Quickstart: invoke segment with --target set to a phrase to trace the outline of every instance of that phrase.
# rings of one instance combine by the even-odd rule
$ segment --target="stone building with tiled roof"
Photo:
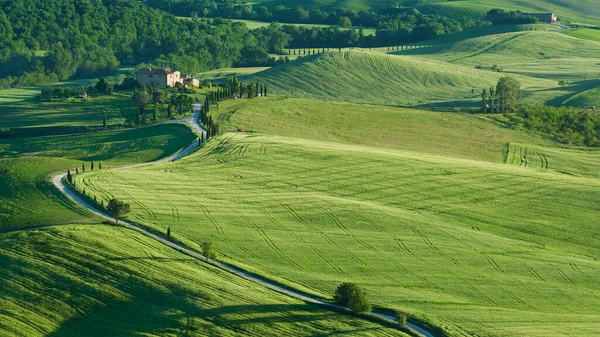
[[[157,88],[161,88],[174,87],[177,82],[182,83],[181,74],[177,71],[172,71],[169,69],[162,69],[142,68],[137,71],[136,76],[137,83],[141,86],[151,86]]]

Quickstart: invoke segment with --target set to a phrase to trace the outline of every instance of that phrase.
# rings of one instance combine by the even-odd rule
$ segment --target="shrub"
[[[362,313],[369,312],[373,309],[367,298],[366,292],[362,288],[355,284],[351,283],[343,283],[338,286],[334,295],[334,301],[338,304],[349,308],[352,312],[357,313]]]
[[[399,324],[399,327],[402,328],[406,327],[407,318],[407,314],[404,312],[397,312],[395,316]]]
[[[207,258],[212,260],[216,260],[217,256],[217,252],[213,249],[213,245],[212,242],[205,241],[200,244],[200,246],[202,250],[202,255],[203,255]]]

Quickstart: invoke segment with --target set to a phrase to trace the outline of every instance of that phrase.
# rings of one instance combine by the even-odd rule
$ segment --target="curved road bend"
[[[283,294],[306,302],[315,304],[334,309],[343,310],[347,311],[347,308],[340,306],[281,287],[263,279],[247,273],[241,270],[214,260],[208,259],[199,253],[172,242],[140,227],[122,220],[118,223],[124,227],[128,228],[150,237],[176,250],[243,278]],[[100,217],[112,221],[114,219],[102,211],[98,210],[81,198],[68,187],[64,179],[66,172],[53,177],[52,181],[55,187],[74,202]],[[197,140],[185,149],[174,155],[157,161],[120,167],[114,169],[122,169],[145,166],[176,160],[181,158],[187,155],[200,145]],[[198,120],[199,111],[201,104],[194,105],[194,115],[180,121],[186,123],[197,135],[204,135],[206,131],[199,125]],[[430,332],[414,324],[407,322],[406,325],[425,337],[435,337]],[[379,313],[372,312],[367,315],[392,321],[396,321],[395,317]]]

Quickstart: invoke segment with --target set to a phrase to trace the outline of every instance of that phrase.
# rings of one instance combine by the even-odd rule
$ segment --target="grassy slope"
[[[102,126],[102,115],[99,110],[106,107],[109,111],[108,120],[108,125],[130,123],[135,122],[135,107],[129,96],[117,94],[112,96],[103,96],[90,98],[86,101],[77,100],[70,102],[41,102],[32,98],[21,102],[5,103],[0,106],[3,112],[3,128],[38,127],[47,127]]]
[[[226,101],[221,103],[219,109],[212,112],[215,119],[219,121],[221,131],[231,131],[242,128],[256,132],[300,138],[410,150],[460,158],[479,160],[499,163],[504,161],[504,150],[508,142],[514,142],[534,144],[538,146],[550,146],[551,142],[519,132],[499,127],[483,118],[456,113],[434,112],[420,110],[345,103],[334,103],[307,99],[270,97],[265,99],[251,101],[245,100]]]
[[[484,88],[496,83],[501,74],[412,57],[394,56],[361,50],[352,50],[344,52],[328,52],[306,57],[245,78],[243,79],[268,84],[273,92],[288,94],[294,96],[304,96],[364,103],[396,105],[433,104],[467,106],[479,106],[479,88]],[[555,82],[528,78],[521,78],[526,90],[526,99],[534,101],[545,100],[560,94],[560,90],[548,90],[555,85]],[[476,93],[471,93],[471,89],[478,89]]]
[[[600,106],[600,81],[598,84],[599,87],[592,89],[588,90],[573,96],[564,102],[564,106],[577,107],[586,107],[593,106],[597,107]]]
[[[570,30],[565,34],[575,37],[583,39],[586,39],[591,41],[600,42],[600,29],[579,28],[579,29]]]
[[[49,179],[51,173],[63,172],[69,168],[81,167],[81,160],[90,161],[102,161],[105,169],[110,165],[153,161],[178,151],[193,141],[195,137],[188,128],[178,125],[162,125],[153,127],[116,132],[107,132],[83,135],[1,140],[0,149],[2,156],[20,155],[19,158],[0,158],[0,232],[8,231],[26,227],[85,221],[89,219],[88,215],[75,207],[54,188]]]
[[[132,231],[105,225],[69,225],[49,228],[28,230],[0,235],[0,266],[3,272],[0,276],[0,335],[5,336],[221,336],[311,336],[333,333],[345,336],[383,336],[400,335],[396,330],[317,308],[278,294],[197,261]]]
[[[307,129],[292,131],[296,125],[316,122],[315,108],[307,108],[306,116],[298,116],[292,105],[307,106],[306,102],[291,99],[269,107],[268,103],[230,115],[231,125],[247,127],[267,121],[261,131],[337,141],[336,143],[262,135],[228,134],[210,142],[196,155],[179,163],[129,170],[86,174],[87,188],[103,198],[110,194],[135,202],[133,219],[160,230],[170,224],[176,237],[192,245],[208,237],[228,259],[264,274],[279,275],[282,282],[294,282],[326,295],[341,281],[353,281],[365,285],[376,303],[434,316],[458,336],[460,329],[488,336],[572,336],[589,334],[598,329],[600,291],[597,257],[598,241],[596,233],[600,181],[589,176],[588,154],[598,163],[598,154],[522,145],[545,151],[551,170],[541,170],[532,163],[529,168],[491,163],[429,155],[438,144],[448,151],[447,156],[482,158],[489,155],[472,154],[473,144],[483,144],[484,154],[491,150],[497,136],[511,137],[512,131],[500,129],[473,116],[431,114],[398,110],[396,119],[385,108],[370,110],[383,116],[377,129],[374,122],[360,122],[359,106],[318,103],[324,111],[333,110],[331,117],[323,113],[323,124],[328,124],[336,112],[347,111],[337,133],[322,126],[312,133]],[[434,134],[422,144],[401,141],[385,145],[419,152],[351,144],[380,144],[389,142],[375,135],[380,132],[393,134],[396,129],[408,131],[411,123],[413,137]],[[466,151],[447,143],[450,133],[433,132],[443,125],[460,129],[452,136],[454,144],[465,144]],[[557,170],[572,171],[582,178],[553,172]],[[275,132],[276,125],[292,124]],[[491,138],[482,140],[477,129]]]
[[[595,60],[600,52],[600,43],[575,38],[562,34],[547,32],[538,32],[534,31],[493,35],[464,40],[457,43],[396,52],[396,54],[417,56],[468,66],[480,65],[488,68],[495,64],[503,68],[505,72],[543,78],[566,79],[573,79],[600,78],[600,72],[597,68]]]

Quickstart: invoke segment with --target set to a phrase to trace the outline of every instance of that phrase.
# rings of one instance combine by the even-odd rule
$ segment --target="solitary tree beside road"
[[[341,283],[336,290],[334,297],[334,301],[338,304],[349,308],[352,312],[357,313],[362,313],[369,312],[373,309],[367,298],[366,293],[362,288],[355,284],[351,283]]]
[[[109,215],[110,215],[115,218],[115,223],[118,223],[119,219],[126,215],[130,212],[130,204],[120,201],[115,198],[112,198],[108,203],[106,209]]]

